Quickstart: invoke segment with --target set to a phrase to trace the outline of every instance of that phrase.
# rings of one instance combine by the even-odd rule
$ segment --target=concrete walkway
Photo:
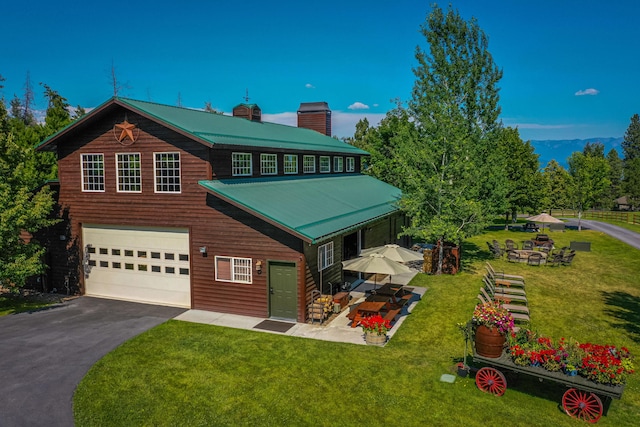
[[[266,319],[230,314],[198,310],[189,310],[174,318],[178,320],[250,330],[292,336],[336,342],[366,345],[363,334],[362,329],[358,327],[354,328],[350,327],[350,321],[347,317],[350,309],[343,309],[340,314],[327,323],[320,324],[296,323],[290,322],[294,325],[287,331],[283,333],[254,328]],[[395,333],[423,296],[427,289],[420,287],[413,287],[414,297],[393,326],[388,335],[391,339]],[[367,291],[382,285],[369,282],[364,282],[350,292],[350,306],[364,300]],[[393,276],[393,283],[407,284],[417,273],[410,273],[405,275]]]
[[[622,227],[603,222],[592,220],[586,220],[582,219],[581,221],[582,229],[590,229],[603,232],[637,249],[640,249],[640,233],[637,233]],[[578,220],[576,219],[562,218],[569,225],[573,227],[578,227]]]

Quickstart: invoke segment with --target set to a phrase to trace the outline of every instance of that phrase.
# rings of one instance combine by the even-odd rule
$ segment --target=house
[[[59,289],[75,285],[80,294],[133,301],[255,316],[306,321],[306,309],[315,288],[329,293],[329,283],[340,284],[344,278],[340,261],[356,256],[362,248],[391,243],[407,243],[396,238],[405,222],[396,205],[401,190],[361,173],[365,151],[310,129],[262,122],[257,105],[240,105],[238,117],[115,97],[38,145],[38,149],[56,151],[58,160],[60,216],[68,220],[65,233],[50,239],[49,252],[64,253],[66,257],[51,256],[49,286]]]

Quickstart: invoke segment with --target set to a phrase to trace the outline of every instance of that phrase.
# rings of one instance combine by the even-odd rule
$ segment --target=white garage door
[[[83,225],[84,262],[85,274],[85,291],[87,295],[132,301],[182,307],[190,307],[190,280],[189,235],[187,229],[139,228],[117,226],[91,225]]]

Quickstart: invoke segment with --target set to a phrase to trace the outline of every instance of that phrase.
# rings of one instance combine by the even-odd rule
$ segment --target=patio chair
[[[533,241],[529,240],[525,241],[524,241],[522,246],[522,250],[533,250],[534,246],[534,245]]]
[[[510,239],[506,239],[505,242],[505,246],[507,251],[516,250],[518,250],[518,246],[517,245],[514,241]]]
[[[495,246],[488,242],[486,242],[489,250],[490,252],[494,257],[495,258],[501,258],[503,253],[502,254],[502,250],[498,247],[497,249]]]
[[[511,287],[524,288],[525,286],[524,280],[520,280],[513,278],[501,278],[493,276],[489,270],[487,274],[491,282],[497,285]]]
[[[530,265],[537,265],[537,266],[541,265],[542,261],[543,261],[543,257],[541,252],[535,252],[530,254],[527,260],[527,264]]]
[[[507,274],[503,272],[499,272],[495,271],[494,267],[488,262],[486,262],[485,268],[492,277],[496,278],[500,278],[518,280],[524,282],[524,277],[519,275]]]
[[[520,255],[514,250],[509,250],[507,253],[507,260],[510,262],[520,262]]]
[[[550,253],[553,247],[553,245],[549,243],[542,244],[539,248],[540,251],[545,253],[548,254]]]
[[[492,240],[492,243],[495,249],[502,255],[504,254],[505,250],[496,239]]]
[[[573,249],[570,253],[564,256],[563,257],[560,262],[561,262],[561,265],[566,266],[570,266],[572,262],[575,255],[575,251]]]
[[[515,323],[528,323],[530,322],[530,318],[528,314],[515,312],[510,312],[510,313],[513,318]],[[483,304],[491,301],[491,299],[487,298],[485,298],[481,293],[477,295],[478,300]]]
[[[491,289],[493,293],[496,293],[512,295],[517,295],[526,297],[526,291],[521,288],[499,285],[494,283],[485,275],[483,278],[483,282],[485,286]]]

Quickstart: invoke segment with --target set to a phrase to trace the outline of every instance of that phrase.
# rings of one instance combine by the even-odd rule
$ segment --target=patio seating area
[[[538,233],[535,239],[523,240],[520,245],[512,239],[506,239],[504,246],[495,240],[486,243],[490,252],[494,258],[499,259],[506,255],[507,261],[517,263],[525,263],[532,266],[548,265],[555,266],[570,266],[575,256],[576,251],[572,248],[564,247],[559,251],[553,251],[554,245],[554,241],[546,234],[542,233]]]

